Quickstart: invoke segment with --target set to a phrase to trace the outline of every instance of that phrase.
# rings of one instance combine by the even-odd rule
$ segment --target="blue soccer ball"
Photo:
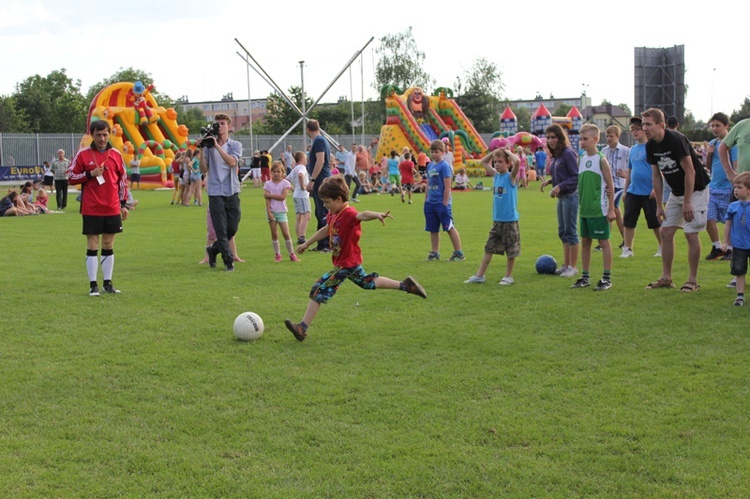
[[[537,259],[536,264],[536,271],[540,274],[549,274],[553,275],[557,267],[557,263],[553,256],[547,255],[542,255]]]

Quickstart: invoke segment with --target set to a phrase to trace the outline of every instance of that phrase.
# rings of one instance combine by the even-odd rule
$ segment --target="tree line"
[[[68,76],[65,69],[54,70],[46,76],[34,75],[19,83],[14,93],[8,96],[0,96],[0,133],[80,133],[84,132],[89,106],[96,94],[107,85],[121,81],[140,81],[147,86],[155,82],[150,73],[130,67],[122,69],[90,87],[84,96],[81,91],[81,82]],[[491,133],[499,130],[499,117],[509,102],[503,95],[504,86],[501,72],[495,63],[479,57],[455,79],[453,87],[455,99],[479,133]],[[378,93],[389,84],[403,90],[418,85],[428,92],[435,86],[435,82],[423,67],[425,55],[417,46],[410,27],[403,32],[383,36],[375,50],[377,55],[374,86]],[[363,122],[366,135],[378,134],[385,121],[384,95],[381,99],[365,101],[363,117],[360,102],[355,102],[352,117],[352,101],[343,100],[334,104],[320,104],[313,109],[309,117],[317,119],[329,134],[346,134],[352,132],[353,119],[358,128]],[[265,120],[253,122],[253,134],[282,135],[299,119],[299,115],[281,96],[274,92],[267,97],[267,112]],[[178,112],[178,122],[187,126],[195,134],[206,123],[203,114],[197,107],[182,111],[179,102],[154,89],[153,95],[164,108],[174,107]],[[713,137],[704,122],[695,120],[691,112],[687,110],[681,130],[693,140],[702,140]],[[730,119],[735,123],[750,116],[750,97],[746,97],[740,107],[731,114]],[[519,130],[530,130],[530,110],[523,108],[512,108],[518,118]],[[302,109],[302,89],[293,85],[287,94]],[[555,115],[564,115],[571,109],[563,105],[551,111]],[[305,109],[312,107],[313,99],[305,95]],[[301,123],[292,133],[304,134]],[[240,134],[248,134],[248,128],[235,131]],[[629,112],[628,106],[620,104],[621,108]]]

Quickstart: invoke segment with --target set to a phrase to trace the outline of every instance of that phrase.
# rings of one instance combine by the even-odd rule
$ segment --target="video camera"
[[[219,136],[219,122],[215,122],[209,127],[201,127],[201,141],[199,147],[208,147],[210,148],[216,146],[216,140]]]

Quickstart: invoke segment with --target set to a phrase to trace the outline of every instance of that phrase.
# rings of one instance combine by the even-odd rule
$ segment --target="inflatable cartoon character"
[[[416,119],[423,118],[427,113],[429,105],[429,100],[425,98],[422,89],[417,87],[411,93],[408,98],[407,103],[408,108]]]
[[[127,93],[127,99],[131,106],[135,109],[136,115],[136,122],[143,125],[155,122],[159,120],[158,116],[153,114],[150,108],[150,105],[145,97],[147,92],[151,91],[155,88],[153,84],[151,84],[146,88],[140,81],[135,81],[133,88]]]

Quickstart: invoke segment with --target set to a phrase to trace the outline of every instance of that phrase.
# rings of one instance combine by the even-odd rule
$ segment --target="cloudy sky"
[[[300,61],[304,60],[305,88],[316,100],[353,55],[372,37],[376,37],[353,66],[351,81],[348,70],[324,97],[326,103],[351,94],[360,99],[364,72],[365,98],[378,95],[372,84],[378,38],[412,28],[418,48],[426,54],[425,68],[439,86],[451,87],[479,56],[491,60],[502,72],[507,99],[533,98],[537,92],[558,97],[579,96],[584,89],[597,105],[603,99],[633,107],[634,47],[666,47],[685,44],[688,92],[685,107],[707,122],[712,112],[737,110],[750,91],[750,68],[742,58],[747,45],[741,34],[750,7],[737,1],[717,3],[707,12],[689,8],[685,2],[666,1],[645,3],[523,2],[481,2],[398,2],[390,9],[380,8],[389,2],[299,1],[276,2],[212,0],[101,2],[90,0],[4,0],[0,24],[0,95],[13,94],[16,84],[31,76],[65,68],[69,77],[81,81],[82,91],[124,67],[133,67],[151,73],[158,89],[174,98],[186,95],[190,101],[217,100],[230,91],[236,100],[248,98],[247,68],[236,52],[241,50],[236,37],[283,90],[300,83]],[[265,97],[272,89],[251,71],[250,93],[253,98]]]

